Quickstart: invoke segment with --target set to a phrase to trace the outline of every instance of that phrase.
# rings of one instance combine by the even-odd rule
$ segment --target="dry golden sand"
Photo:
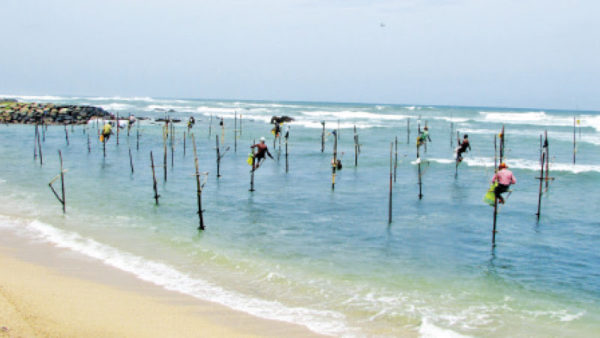
[[[205,302],[143,282],[130,275],[69,251],[35,243],[26,244],[27,248],[6,247],[6,238],[0,242],[0,337],[248,337],[252,336],[291,337],[315,336],[311,332],[300,326],[261,319],[209,302]],[[31,251],[37,257],[45,255],[42,262],[31,259]]]

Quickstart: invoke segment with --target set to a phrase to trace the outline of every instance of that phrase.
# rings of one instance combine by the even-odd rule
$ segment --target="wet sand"
[[[155,285],[140,280],[129,274],[107,266],[98,261],[68,250],[22,238],[5,229],[0,229],[0,327],[0,337],[126,337],[197,337],[201,336],[220,337],[282,337],[316,336],[312,332],[303,327],[281,322],[261,319],[214,303],[203,301],[175,292],[171,292]]]

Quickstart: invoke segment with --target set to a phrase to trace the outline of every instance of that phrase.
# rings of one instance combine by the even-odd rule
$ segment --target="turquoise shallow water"
[[[187,152],[183,155],[183,123],[176,127],[174,165],[168,164],[168,182],[163,182],[161,166],[157,171],[160,206],[154,206],[149,156],[152,149],[157,163],[163,164],[161,126],[144,120],[140,125],[140,150],[135,149],[135,128],[129,138],[123,132],[118,147],[114,136],[107,145],[106,160],[96,136],[95,124],[70,130],[71,145],[66,145],[63,127],[49,126],[43,146],[44,166],[33,160],[33,126],[0,126],[2,168],[0,178],[2,223],[16,232],[76,250],[165,287],[264,317],[299,323],[321,333],[337,335],[426,336],[454,335],[485,336],[589,336],[600,331],[600,269],[598,205],[600,116],[593,112],[577,112],[577,165],[572,165],[573,112],[512,109],[286,102],[215,101],[145,98],[23,97],[30,100],[99,105],[123,115],[162,117],[172,108],[171,116],[184,119],[193,114],[198,120],[194,130],[200,158],[200,170],[210,172],[203,196],[207,231],[197,232],[196,197],[191,139],[187,139]],[[505,125],[507,162],[519,180],[498,219],[497,247],[491,248],[492,209],[481,201],[493,172],[493,136]],[[277,160],[268,160],[255,176],[256,192],[249,193],[249,169],[246,160],[252,140],[264,135],[272,149],[269,120],[272,114],[295,116],[290,133],[290,172],[285,174],[284,154],[270,149]],[[549,130],[552,182],[542,201],[542,219],[536,223],[539,134]],[[340,125],[340,149],[344,166],[337,176],[335,192],[330,191],[332,136],[328,136],[325,153],[320,153],[320,121],[325,119],[328,132]],[[432,142],[424,155],[423,198],[419,202],[414,141],[418,120],[430,126]],[[46,184],[58,171],[57,149],[62,149],[66,169],[67,213],[66,217]],[[450,126],[470,134],[472,149],[455,178]],[[393,223],[388,225],[389,144],[399,136],[397,182],[393,184]],[[215,116],[225,116],[225,145],[230,147],[222,161],[221,178],[216,178],[214,133],[221,135]],[[235,153],[233,138],[233,112],[243,114],[243,130]],[[362,146],[358,167],[354,167],[352,127],[356,124]],[[128,146],[132,150],[136,173],[130,174]],[[91,153],[87,153],[87,135],[91,133]],[[208,124],[213,114],[212,135],[208,137]],[[407,144],[407,118],[411,129]]]

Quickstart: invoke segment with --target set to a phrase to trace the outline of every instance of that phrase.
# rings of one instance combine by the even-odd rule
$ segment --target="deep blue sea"
[[[120,132],[118,146],[115,135],[108,141],[104,158],[95,121],[85,126],[68,127],[70,144],[66,144],[64,126],[49,126],[42,144],[43,166],[33,156],[34,127],[30,125],[0,125],[0,224],[15,233],[77,251],[163,287],[259,316],[304,325],[314,332],[338,336],[381,336],[590,337],[600,333],[600,114],[594,112],[478,107],[454,107],[374,104],[167,99],[144,97],[94,97],[20,96],[19,101],[95,105],[126,118],[130,114],[151,118]],[[506,204],[500,208],[495,248],[491,246],[493,209],[482,201],[494,172],[494,138],[505,125],[505,158],[517,181]],[[163,180],[163,125],[153,120],[167,116],[184,120],[194,115],[197,124],[191,129],[197,145],[200,171],[209,172],[202,196],[206,230],[199,233],[192,142],[185,123],[175,123],[174,154],[168,140],[168,180]],[[542,197],[541,220],[536,222],[539,180],[540,135],[548,131],[551,183]],[[250,167],[246,161],[253,141],[265,136],[274,160],[268,159],[255,174],[255,192],[250,192]],[[272,115],[292,116],[288,146],[289,172],[285,170],[285,142],[273,144],[270,121]],[[47,185],[58,173],[58,149],[63,153],[67,204],[66,216]],[[418,126],[428,125],[432,141],[421,155],[423,199],[419,199],[415,140]],[[388,224],[390,144],[398,137],[398,165],[393,190],[393,222]],[[468,133],[472,148],[455,174],[456,132]],[[344,168],[337,173],[335,191],[331,187],[331,163],[335,128],[339,136],[338,152]],[[154,205],[150,151],[154,156],[161,204]],[[217,178],[215,138],[221,137],[221,178]],[[361,151],[354,165],[354,125],[357,129]],[[326,121],[325,151],[321,152],[321,121]],[[129,159],[131,149],[135,172],[131,173]],[[573,165],[573,137],[575,136],[576,161]],[[219,127],[218,118],[224,117],[224,128]]]

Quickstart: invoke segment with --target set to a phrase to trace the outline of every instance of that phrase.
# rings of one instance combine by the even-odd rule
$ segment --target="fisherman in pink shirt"
[[[516,179],[511,171],[507,169],[509,167],[504,163],[499,164],[499,171],[494,175],[492,179],[492,183],[499,182],[494,191],[495,195],[498,199],[501,204],[504,204],[505,201],[501,195],[502,193],[506,192],[511,184],[516,184]]]

